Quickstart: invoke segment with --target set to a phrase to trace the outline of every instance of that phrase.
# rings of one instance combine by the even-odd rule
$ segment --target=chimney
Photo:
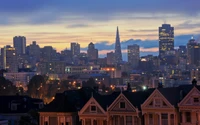
[[[192,84],[193,86],[197,86],[197,82],[196,79],[193,79]]]
[[[158,88],[163,88],[163,85],[161,81],[160,83],[159,81],[157,89]]]

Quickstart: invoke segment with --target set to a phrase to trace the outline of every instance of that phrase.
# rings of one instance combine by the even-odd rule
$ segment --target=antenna
[[[164,20],[164,24],[168,23],[166,22],[168,21]]]

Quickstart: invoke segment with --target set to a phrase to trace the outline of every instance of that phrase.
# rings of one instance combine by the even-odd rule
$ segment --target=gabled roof
[[[141,110],[141,104],[143,104],[146,99],[152,94],[155,89],[149,89],[145,91],[131,92],[123,92],[123,93],[128,100],[132,103],[132,105],[140,110]]]
[[[86,103],[90,98],[92,95],[92,93],[96,93],[93,89],[86,87],[81,88],[83,89],[75,90],[69,90],[62,93],[57,93],[54,100],[43,108],[40,112],[76,112],[80,110]]]
[[[95,99],[106,112],[107,108],[108,107],[109,107],[115,99],[119,96],[120,92],[113,92],[112,94],[106,95],[94,94],[93,96]]]
[[[38,109],[38,107],[33,103],[39,102],[43,103],[43,101],[39,99],[32,99],[31,97],[27,96],[14,95],[12,96],[0,96],[0,113],[27,113],[29,110],[34,109]],[[11,110],[11,104],[17,104],[17,109],[15,110]]]
[[[175,87],[173,88],[158,88],[158,91],[168,100],[170,104],[176,107],[178,102],[180,101],[180,88]]]

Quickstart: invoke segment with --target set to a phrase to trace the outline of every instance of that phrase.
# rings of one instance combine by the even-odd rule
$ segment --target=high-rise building
[[[13,39],[13,45],[17,52],[17,56],[18,55],[26,54],[26,37],[22,36],[15,36]]]
[[[36,44],[36,41],[33,41],[31,45],[30,43],[29,50],[29,55],[31,56],[38,57],[39,59],[40,53],[40,49],[39,45]]]
[[[98,58],[98,49],[95,49],[95,45],[91,42],[88,46],[87,54],[90,61],[91,60],[97,60]]]
[[[200,44],[196,42],[194,38],[192,37],[189,41],[187,45],[187,52],[188,62],[189,64],[199,66],[200,64]]]
[[[18,72],[18,65],[17,60],[16,49],[8,45],[6,46],[5,47],[1,49],[2,59],[3,68],[9,72]]]
[[[43,62],[49,61],[56,60],[56,50],[54,50],[52,46],[44,46],[44,48],[41,48],[41,61],[45,61]]]
[[[116,38],[115,47],[115,64],[120,64],[122,62],[122,58],[121,47],[120,41],[119,30],[117,26]]]
[[[80,53],[80,44],[78,43],[71,43],[71,50],[73,58],[74,56],[78,56]]]
[[[115,55],[113,51],[108,53],[107,54],[107,65],[114,65],[115,63]]]
[[[135,45],[128,45],[128,63],[131,64],[133,68],[135,68],[139,65],[140,57],[140,49],[139,45],[133,44]]]

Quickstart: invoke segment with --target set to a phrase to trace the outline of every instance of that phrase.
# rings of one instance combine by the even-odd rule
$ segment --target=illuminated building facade
[[[196,42],[194,38],[192,37],[189,41],[187,45],[187,50],[188,62],[189,64],[199,66],[200,64],[200,44]]]
[[[140,50],[138,49],[140,49],[139,45],[135,45],[137,44],[133,45],[128,45],[128,63],[129,63],[134,67],[132,68],[136,68],[139,64],[140,56]]]
[[[18,72],[18,64],[16,63],[17,61],[16,49],[10,46],[5,46],[5,47],[1,49],[2,59],[3,68],[9,72]]]
[[[122,57],[121,48],[120,39],[118,27],[117,28],[116,36],[115,49],[115,63],[116,65],[121,63],[122,61]]]
[[[159,56],[161,60],[161,64],[165,64],[165,62],[164,57],[168,55],[174,54],[174,27],[170,27],[172,26],[169,24],[163,24],[162,27],[159,27]]]
[[[72,56],[78,56],[80,53],[80,44],[78,43],[71,43],[71,48]]]

